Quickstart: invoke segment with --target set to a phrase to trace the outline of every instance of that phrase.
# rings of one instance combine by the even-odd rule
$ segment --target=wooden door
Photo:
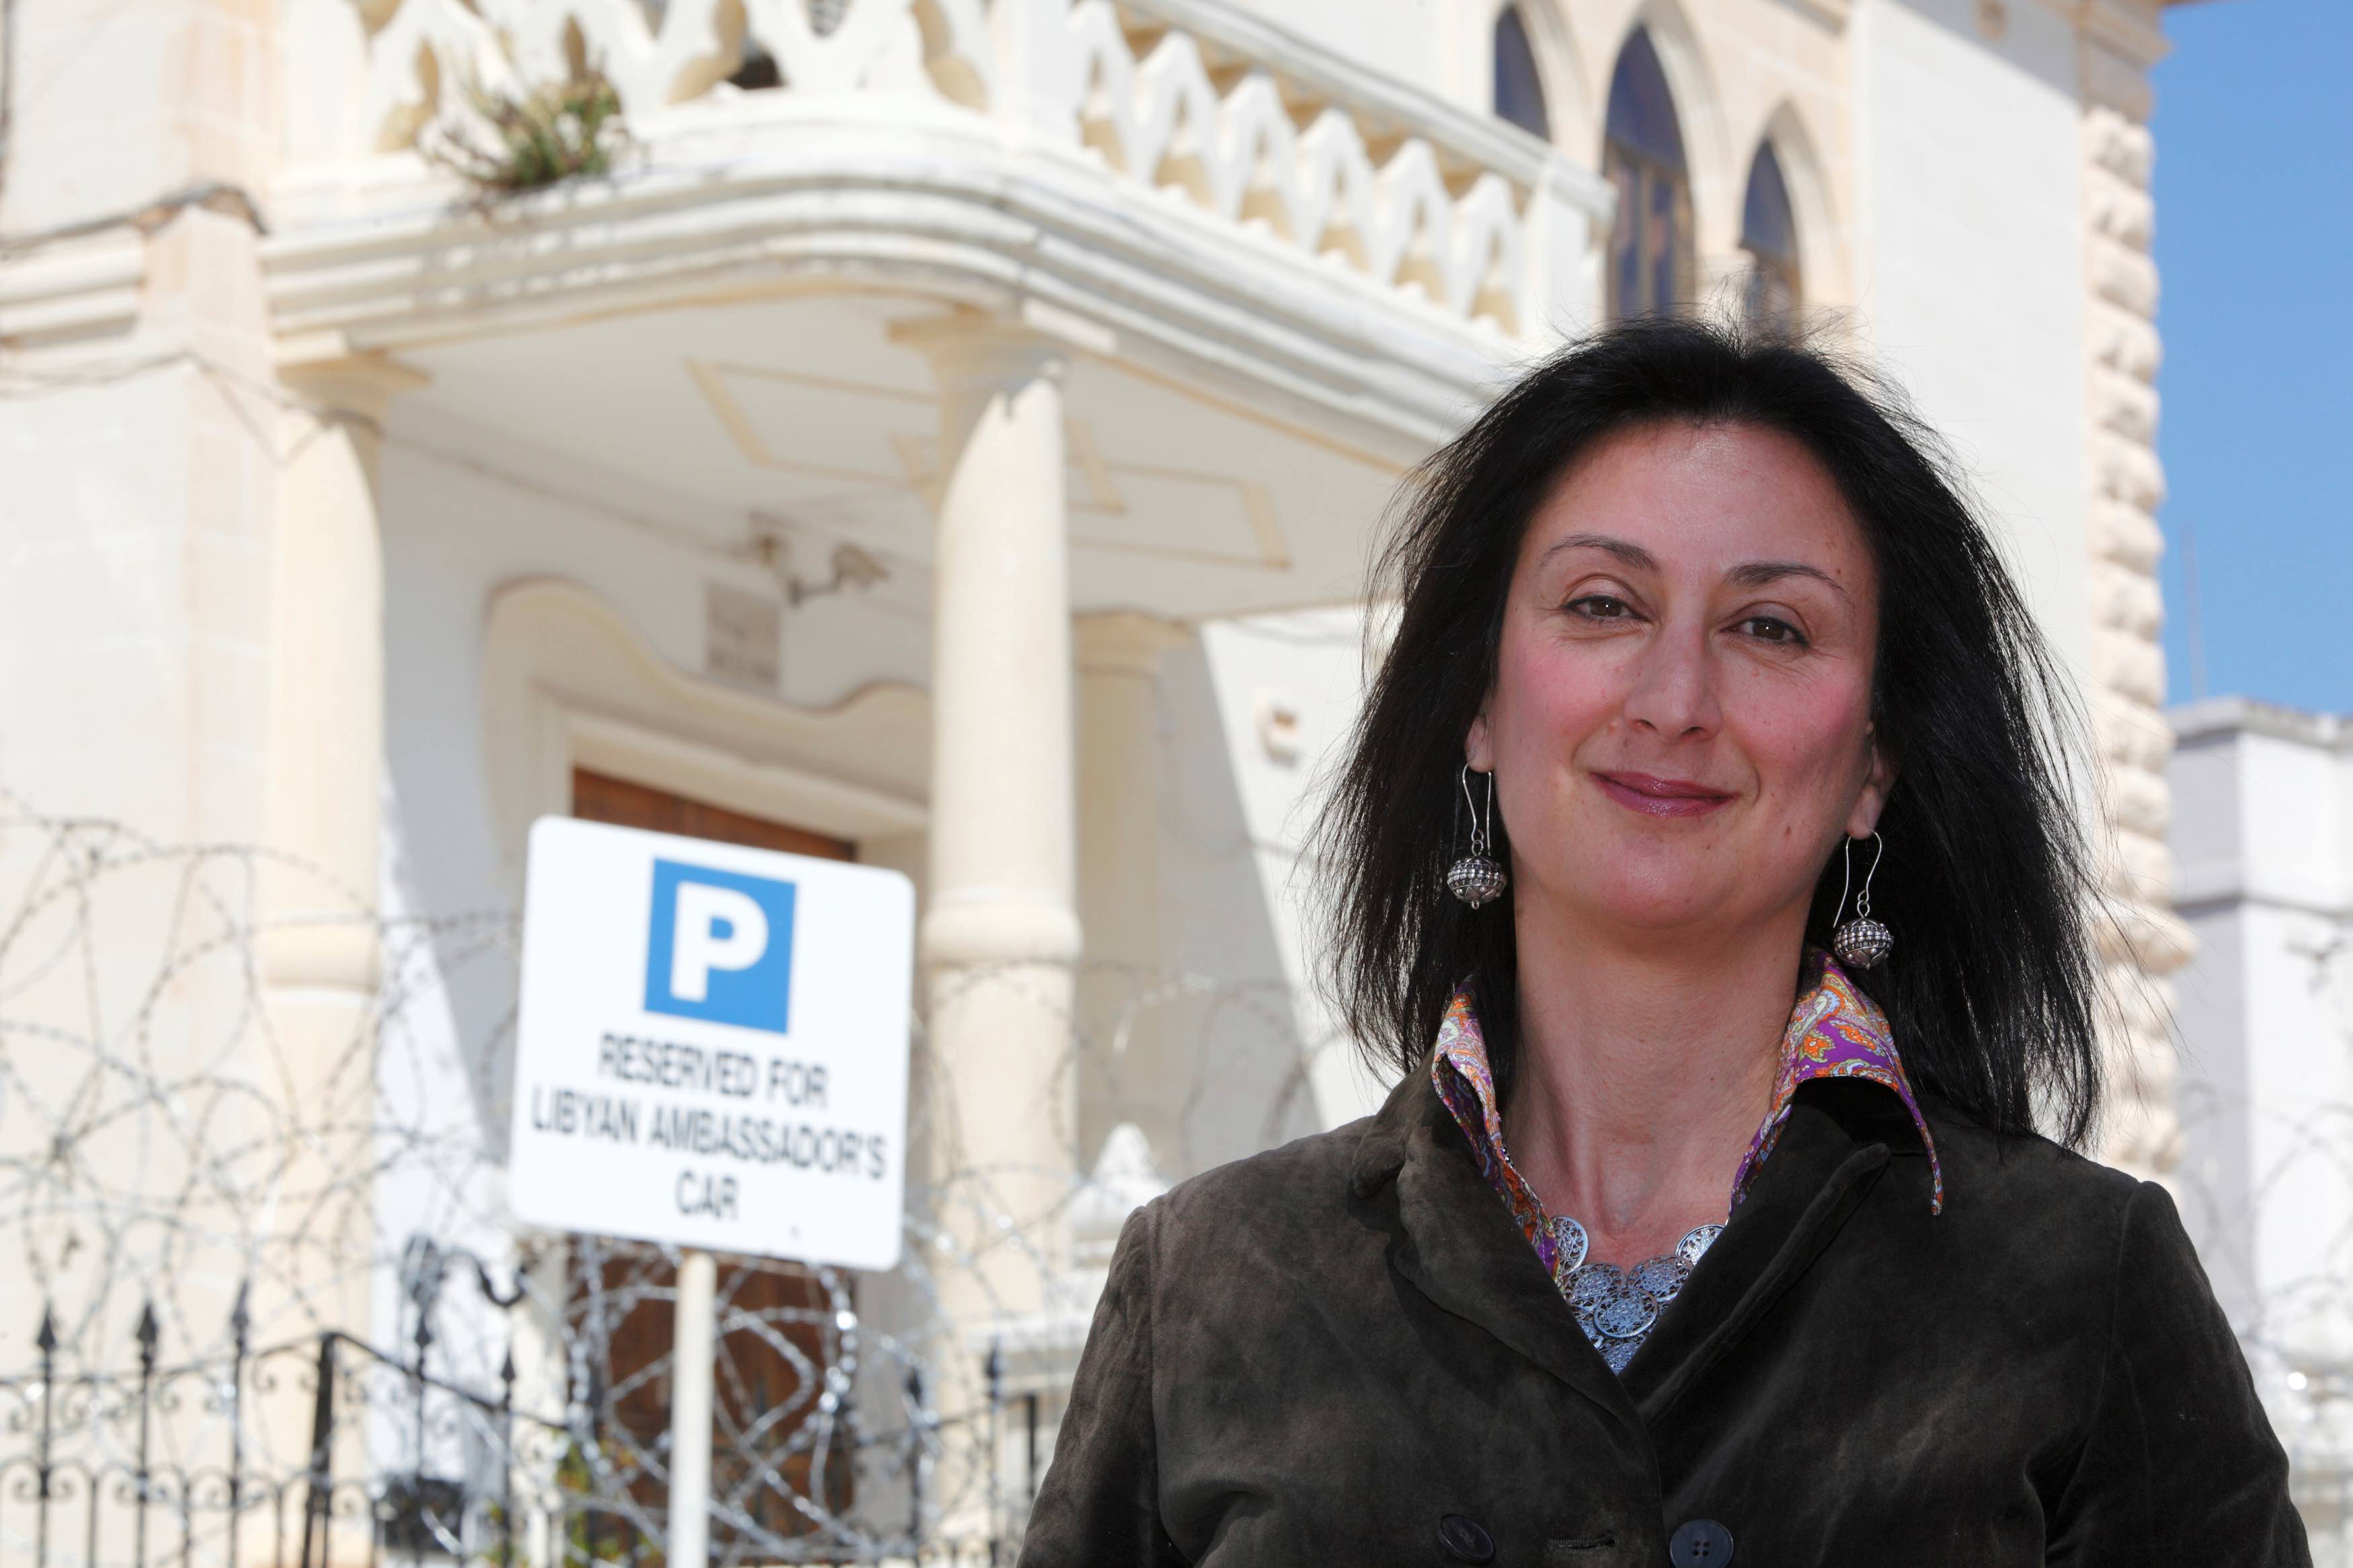
[[[614,776],[575,767],[572,776],[572,815],[577,818],[844,861],[856,859],[852,843],[783,823],[749,815]]]

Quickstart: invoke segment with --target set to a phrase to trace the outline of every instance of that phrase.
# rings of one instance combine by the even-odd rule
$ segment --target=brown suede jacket
[[[1946,1173],[1946,1212],[1931,1215],[1920,1136],[1892,1095],[1835,1079],[1808,1084],[1747,1197],[1620,1379],[1589,1346],[1423,1074],[1415,1074],[1369,1119],[1196,1177],[1133,1215],[1122,1237],[1019,1561],[1024,1568],[1176,1563],[1798,1568],[2005,1568],[2032,1564],[2304,1565],[2309,1550],[2286,1491],[2286,1463],[2167,1193],[2031,1137],[1992,1135],[1932,1098],[1924,1100]]]

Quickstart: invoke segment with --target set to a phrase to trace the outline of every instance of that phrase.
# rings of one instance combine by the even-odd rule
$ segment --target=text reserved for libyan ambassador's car
[[[881,1180],[891,1167],[889,1135],[828,1122],[828,1070],[823,1064],[606,1033],[597,1044],[597,1071],[613,1085],[586,1089],[543,1084],[530,1085],[531,1126],[539,1132],[624,1145],[639,1145],[761,1165],[786,1163],[801,1169],[856,1179]],[[729,1176],[712,1186],[683,1173],[673,1193],[682,1215],[710,1211],[717,1217],[738,1218],[739,1185]],[[685,1088],[744,1100],[743,1109],[724,1111],[657,1098],[661,1088]]]

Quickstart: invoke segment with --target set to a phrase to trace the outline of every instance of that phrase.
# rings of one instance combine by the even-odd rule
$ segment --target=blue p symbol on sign
[[[792,933],[797,888],[793,883],[665,860],[655,861],[644,1005],[648,1011],[706,1019],[782,1034],[787,1028]]]

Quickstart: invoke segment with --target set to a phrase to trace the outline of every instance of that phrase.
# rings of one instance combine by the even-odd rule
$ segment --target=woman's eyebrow
[[[1767,561],[1744,563],[1732,569],[1726,575],[1728,582],[1742,587],[1759,587],[1793,576],[1810,578],[1824,584],[1843,597],[1850,597],[1843,586],[1824,571],[1804,563],[1783,561]]]
[[[1755,589],[1792,576],[1814,579],[1825,584],[1843,597],[1851,597],[1843,586],[1827,573],[1812,565],[1796,561],[1763,561],[1744,563],[1728,571],[1725,580],[1737,586]],[[1581,532],[1565,537],[1546,547],[1542,559],[1547,561],[1560,552],[1581,548],[1599,550],[1609,554],[1632,570],[1657,571],[1657,558],[1639,544],[1611,536]]]
[[[1609,536],[1595,534],[1575,534],[1565,537],[1547,547],[1541,559],[1546,561],[1562,552],[1580,548],[1599,549],[1613,556],[1629,567],[1639,570],[1656,571],[1658,563],[1649,551],[1630,542]]]

